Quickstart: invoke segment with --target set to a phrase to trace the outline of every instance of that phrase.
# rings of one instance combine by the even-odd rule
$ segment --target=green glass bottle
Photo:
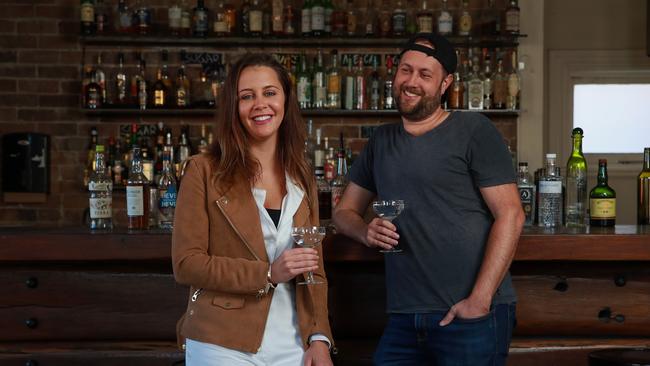
[[[637,181],[637,201],[638,205],[637,210],[638,225],[650,225],[650,147],[646,147],[644,150],[644,162],[642,171],[639,173]]]
[[[566,194],[565,221],[565,225],[569,227],[583,227],[586,223],[588,198],[587,173],[587,164],[582,151],[583,130],[578,127],[573,129],[572,134],[573,144],[572,153],[567,163],[566,172]]]
[[[597,179],[597,185],[590,191],[590,226],[614,226],[616,219],[616,194],[614,190],[608,186],[607,163],[607,159],[599,159],[599,165]]]

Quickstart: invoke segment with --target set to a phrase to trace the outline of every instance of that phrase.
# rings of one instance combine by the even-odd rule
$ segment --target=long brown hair
[[[252,187],[261,172],[261,166],[258,160],[253,157],[249,149],[250,143],[250,136],[240,121],[239,112],[238,82],[241,73],[246,67],[261,66],[269,67],[274,70],[279,80],[285,94],[284,117],[279,128],[277,149],[278,157],[284,169],[292,180],[302,188],[307,195],[310,206],[314,208],[315,198],[311,196],[315,185],[314,178],[309,165],[304,156],[304,150],[306,135],[306,129],[300,113],[296,96],[286,69],[272,56],[267,54],[253,54],[249,53],[242,56],[232,67],[226,78],[219,100],[216,124],[216,139],[210,149],[210,154],[213,160],[216,184],[221,185],[232,184],[237,176],[248,180]]]

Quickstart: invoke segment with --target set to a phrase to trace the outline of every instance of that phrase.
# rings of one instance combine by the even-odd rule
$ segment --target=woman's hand
[[[312,248],[293,248],[284,251],[279,258],[274,261],[271,266],[271,281],[276,284],[288,282],[296,276],[310,271],[314,271],[318,269],[318,252]]]
[[[399,234],[395,231],[397,230],[396,226],[387,220],[379,218],[375,218],[367,225],[366,240],[368,247],[377,247],[384,250],[390,250],[398,244]]]
[[[329,348],[326,342],[320,341],[313,341],[304,355],[304,362],[303,366],[331,366],[333,365],[332,361],[330,357]]]

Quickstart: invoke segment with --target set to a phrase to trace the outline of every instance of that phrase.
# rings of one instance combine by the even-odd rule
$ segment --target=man
[[[441,97],[452,82],[457,62],[453,47],[444,37],[422,32],[410,40],[402,52],[392,89],[403,123],[382,126],[376,130],[350,172],[350,182],[333,216],[337,230],[370,247],[388,250],[399,243],[404,252],[385,254],[385,266],[389,320],[374,357],[376,365],[468,365],[504,365],[514,324],[515,296],[508,270],[514,254],[524,219],[509,153],[500,134],[487,118],[478,113],[446,112],[441,107]],[[361,217],[374,197],[383,200],[405,200],[405,210],[392,222],[377,217],[367,225]]]

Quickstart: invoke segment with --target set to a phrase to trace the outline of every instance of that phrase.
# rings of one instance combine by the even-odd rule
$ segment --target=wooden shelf
[[[294,38],[264,37],[207,37],[203,38],[187,37],[173,37],[166,35],[149,35],[141,36],[127,34],[123,35],[118,34],[114,35],[88,36],[81,36],[81,43],[88,46],[128,46],[163,46],[186,47],[210,47],[229,48],[252,47],[264,48],[285,47],[305,48],[322,47],[332,48],[336,47],[343,48],[375,47],[380,48],[400,48],[407,38],[382,38],[360,37],[343,38],[333,37],[298,37]],[[480,37],[472,36],[451,36],[447,38],[457,47],[517,47],[519,38],[526,37],[526,35],[505,35]]]
[[[217,109],[195,109],[191,108],[185,109],[150,109],[142,110],[134,108],[107,108],[105,109],[82,109],[83,112],[90,116],[98,116],[102,117],[106,116],[177,116],[181,115],[200,116],[213,116]],[[303,116],[310,117],[326,116],[339,117],[399,117],[398,110],[357,110],[335,109],[306,109],[302,111]],[[479,111],[467,110],[453,110],[463,112],[479,112],[486,115],[505,116],[519,116],[519,110],[483,110]]]

